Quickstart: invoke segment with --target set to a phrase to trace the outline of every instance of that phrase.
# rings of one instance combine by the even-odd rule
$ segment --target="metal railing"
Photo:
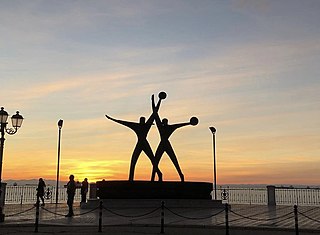
[[[37,186],[31,185],[27,185],[25,186],[7,186],[6,189],[5,204],[26,204],[35,203],[37,198],[36,199],[36,195],[37,191],[36,190]],[[49,203],[55,203],[56,193],[56,187],[54,186],[49,186],[45,188],[45,193],[44,197],[46,202]],[[59,201],[57,202],[65,202],[67,198],[66,188],[63,187],[59,187]],[[80,189],[76,189],[76,192],[74,200],[76,201],[80,201],[81,199]]]
[[[266,205],[268,202],[268,196],[266,188],[238,188],[220,187],[217,191],[218,200],[221,200],[226,203],[233,204],[250,204]],[[320,206],[320,188],[303,188],[281,187],[276,187],[275,193],[276,201],[276,205],[290,205],[294,204],[301,205],[313,205]]]
[[[222,200],[224,203],[235,204],[250,204],[265,205],[268,203],[267,188],[241,188],[219,187],[217,191],[218,200]],[[320,188],[303,188],[281,187],[276,187],[275,194],[277,205],[290,205],[294,204],[301,205],[313,205],[320,206]],[[7,186],[6,191],[5,204],[24,204],[35,203],[36,199],[36,186],[30,186]],[[46,186],[45,198],[47,203],[55,203],[56,194],[55,186]],[[67,198],[66,189],[63,187],[59,187],[59,202],[65,202]],[[75,201],[81,201],[80,189],[76,189]],[[88,195],[90,195],[89,191]]]
[[[231,188],[227,187],[223,188],[222,187],[217,190],[217,192],[218,200],[222,200],[224,202],[231,204],[259,204],[263,205],[267,203],[267,192],[266,188]]]
[[[288,205],[294,204],[301,205],[320,205],[320,189],[318,188],[299,188],[281,187],[277,187],[276,190],[276,200],[277,204]]]

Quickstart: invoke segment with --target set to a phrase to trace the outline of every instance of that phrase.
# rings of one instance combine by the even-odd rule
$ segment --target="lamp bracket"
[[[19,128],[7,128],[5,129],[7,134],[12,135],[16,133],[18,129]]]

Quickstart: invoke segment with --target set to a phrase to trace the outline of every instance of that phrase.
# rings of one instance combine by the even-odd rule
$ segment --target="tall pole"
[[[1,144],[0,151],[0,185],[2,182],[2,169],[3,159],[4,143],[5,140],[4,135],[5,124],[0,124],[1,126],[1,131],[0,146]],[[1,192],[0,194],[1,197]],[[1,187],[0,190],[1,191]]]
[[[214,163],[214,186],[215,200],[217,200],[217,174],[216,170],[217,172],[216,167],[216,147],[215,149],[216,143],[215,138],[215,134],[213,134],[213,147]]]
[[[0,148],[0,200],[2,196],[2,169],[3,159],[4,143],[5,139],[4,136],[5,124],[2,123],[1,125],[1,129]],[[0,202],[0,222],[4,222],[4,217],[3,210],[2,205],[3,207],[1,200]]]
[[[209,127],[209,128],[212,133],[213,139],[212,138],[213,148],[213,155],[214,171],[214,199],[217,200],[217,185],[216,168],[216,151],[215,147],[216,143],[215,138],[216,129],[213,127]]]
[[[3,213],[3,207],[5,203],[5,190],[2,190],[3,186],[2,181],[2,171],[3,159],[4,147],[5,137],[4,139],[5,133],[6,133],[10,135],[14,135],[21,126],[23,121],[23,117],[19,114],[19,111],[15,112],[17,113],[11,117],[12,125],[13,128],[7,128],[7,124],[8,113],[3,109],[5,108],[1,107],[0,112],[0,130],[1,134],[0,143],[0,222],[4,222],[5,215]]]
[[[58,154],[57,165],[57,169],[56,186],[56,204],[58,204],[59,192],[59,170],[60,166],[59,168],[60,162],[60,154],[61,138],[61,131],[63,123],[63,120],[60,119],[58,122],[59,133],[58,134]]]

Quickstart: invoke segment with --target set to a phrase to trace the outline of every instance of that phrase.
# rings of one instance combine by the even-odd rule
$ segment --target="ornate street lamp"
[[[57,170],[56,187],[56,204],[58,204],[58,200],[59,186],[59,172],[60,156],[60,148],[61,134],[61,130],[63,125],[63,121],[61,118],[58,122],[58,127],[59,131],[58,138],[58,155],[57,166]]]
[[[17,113],[11,117],[12,124],[12,128],[7,128],[7,120],[9,115],[8,114],[4,109],[5,108],[1,107],[0,114],[0,130],[1,134],[0,143],[0,200],[2,197],[3,201],[0,201],[0,222],[4,222],[3,206],[4,206],[5,197],[4,193],[2,196],[2,165],[3,161],[4,143],[5,139],[4,137],[5,133],[12,135],[16,133],[21,126],[23,121],[23,117],[19,114],[19,111],[15,112]]]
[[[213,127],[209,127],[210,131],[212,132],[213,138],[213,154],[214,170],[214,199],[217,200],[217,183],[216,178],[217,180],[216,173],[216,159],[215,142],[215,137],[216,129]]]

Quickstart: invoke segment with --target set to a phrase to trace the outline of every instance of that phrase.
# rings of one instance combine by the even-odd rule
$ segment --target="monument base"
[[[98,207],[100,200],[102,201],[104,206],[110,209],[111,208],[155,208],[160,207],[163,201],[166,207],[173,208],[224,208],[224,205],[221,200],[214,200],[192,199],[89,199],[87,203],[80,206],[83,209],[90,209]]]
[[[81,208],[94,208],[98,206],[100,201],[102,201],[104,206],[111,208],[154,208],[160,206],[163,200],[167,207],[174,208],[172,207],[179,208],[223,208],[222,200],[211,200],[212,184],[203,182],[161,182],[139,181],[99,181],[95,184],[90,184],[90,190],[94,191],[94,195],[91,195],[87,203],[81,205]]]
[[[211,193],[213,188],[212,183],[202,182],[180,182],[164,181],[160,182],[156,181],[155,182],[147,181],[99,181],[96,183],[97,189],[97,196],[101,199],[198,199],[211,200]]]

